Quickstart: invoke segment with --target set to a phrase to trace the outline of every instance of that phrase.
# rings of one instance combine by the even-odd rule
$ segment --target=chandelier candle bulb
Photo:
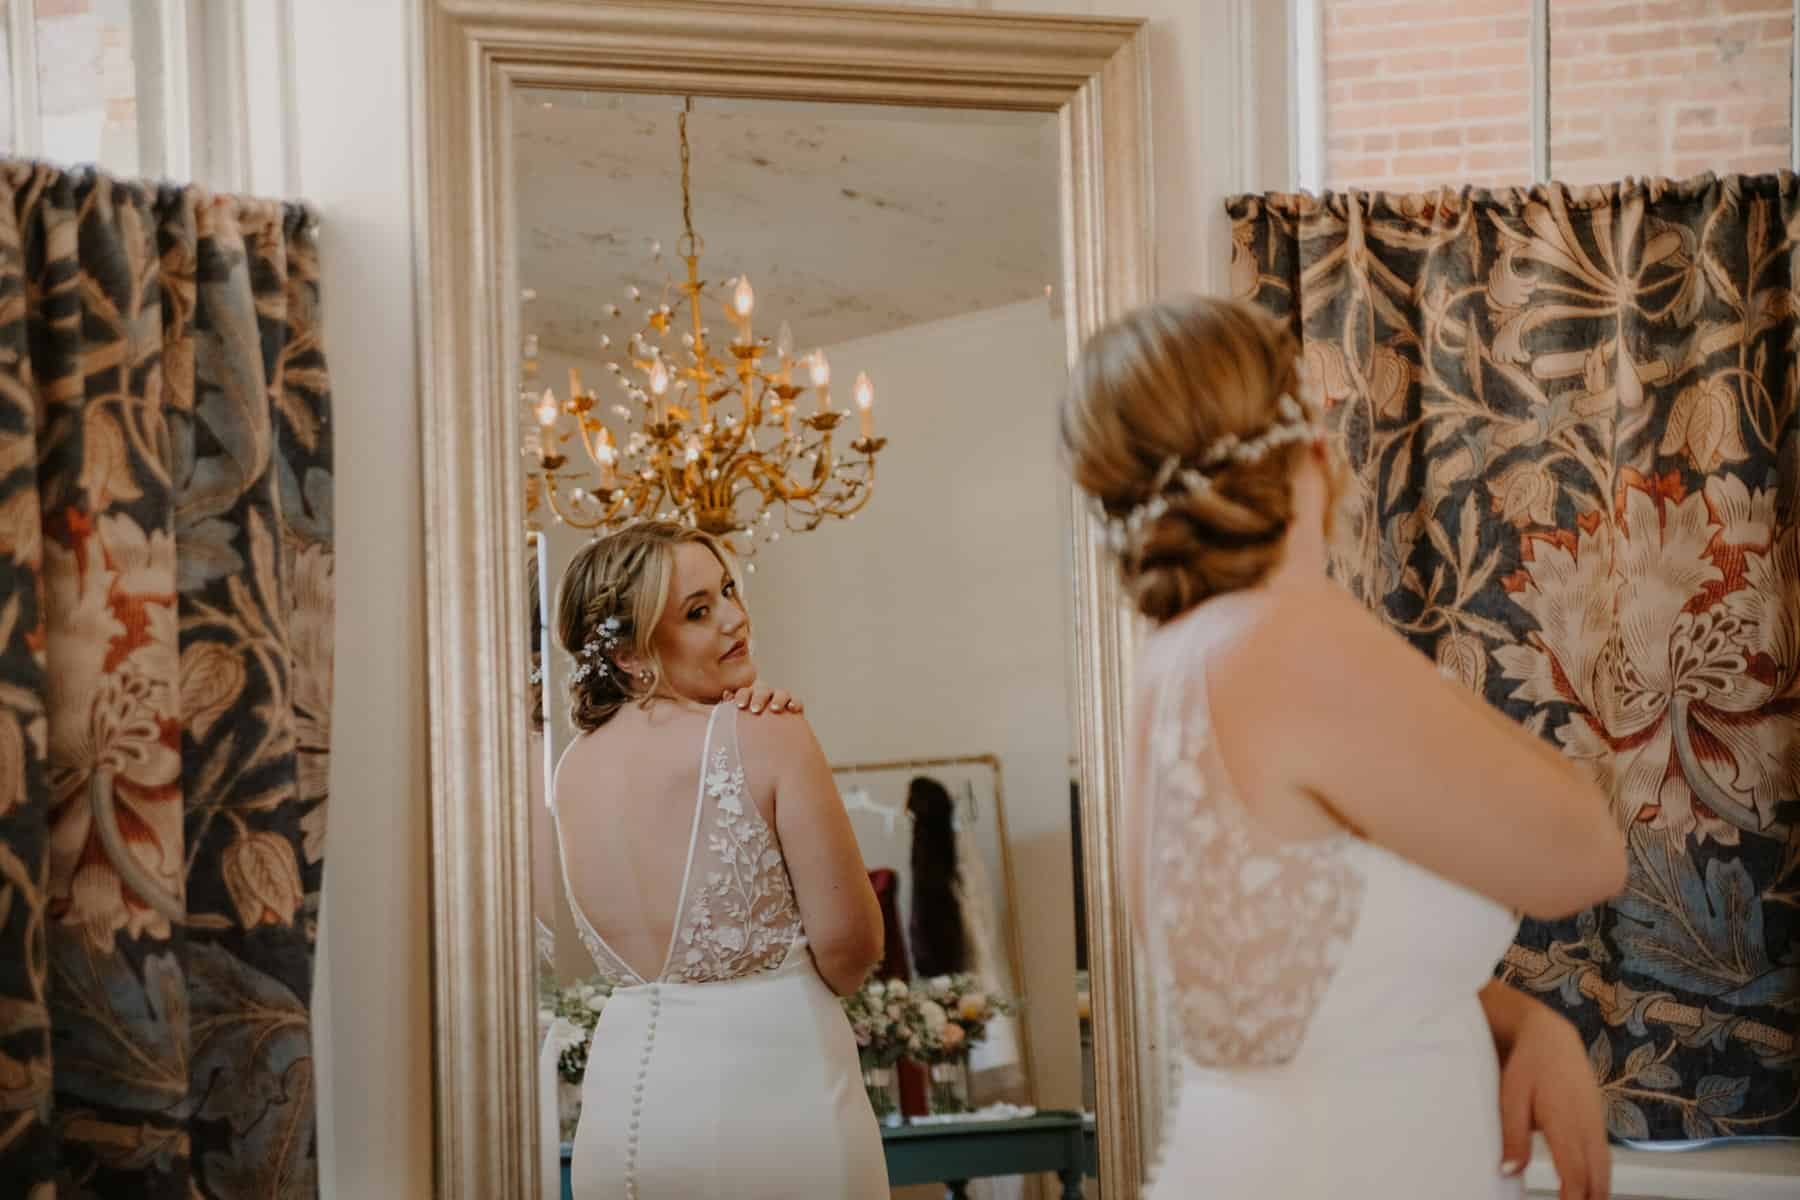
[[[811,354],[810,375],[813,386],[818,391],[818,413],[824,414],[830,411],[830,370],[828,360],[822,350],[816,350]]]
[[[747,275],[739,278],[733,296],[733,308],[738,324],[740,340],[747,345],[752,342],[751,319],[754,303],[754,293]]]
[[[874,388],[868,376],[866,372],[859,373],[854,388],[854,396],[856,405],[860,413],[862,438],[866,441],[872,439],[872,410],[874,399]]]

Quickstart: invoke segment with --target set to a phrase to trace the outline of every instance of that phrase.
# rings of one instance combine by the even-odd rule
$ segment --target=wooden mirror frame
[[[890,9],[716,0],[424,0],[416,115],[425,203],[418,286],[425,329],[423,407],[430,718],[433,1021],[436,1194],[449,1200],[538,1197],[535,1014],[529,816],[514,798],[526,795],[524,598],[517,567],[524,545],[520,435],[510,383],[518,369],[511,100],[522,87],[1057,113],[1060,121],[1064,308],[1070,352],[1103,323],[1153,297],[1146,44],[1141,22],[933,9]],[[1092,518],[1071,487],[1074,640],[1101,1184],[1111,1200],[1136,1196],[1142,1161],[1134,975],[1118,871],[1114,814],[1122,786],[1126,683],[1133,628]]]

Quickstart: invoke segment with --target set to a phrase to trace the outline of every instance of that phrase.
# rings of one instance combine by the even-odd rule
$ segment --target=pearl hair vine
[[[1313,387],[1302,369],[1301,394],[1306,404],[1285,393],[1277,401],[1278,421],[1248,440],[1229,433],[1217,439],[1197,460],[1185,461],[1177,454],[1166,459],[1152,481],[1148,497],[1118,517],[1102,515],[1110,549],[1123,554],[1146,527],[1166,514],[1176,498],[1198,496],[1214,488],[1213,476],[1233,467],[1255,463],[1282,446],[1314,442],[1326,435],[1323,426],[1308,414],[1318,410]]]

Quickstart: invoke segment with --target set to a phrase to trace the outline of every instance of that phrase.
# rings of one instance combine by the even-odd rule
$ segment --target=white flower
[[[942,1030],[947,1021],[947,1015],[944,1008],[934,1001],[926,1000],[920,1006],[920,1012],[924,1020],[926,1028],[934,1034]]]
[[[731,771],[725,749],[721,748],[716,757],[713,767],[706,777],[707,793],[715,799],[720,809],[735,816],[743,813],[742,797],[743,785],[741,774]]]
[[[886,987],[888,997],[906,997],[909,993],[909,988],[905,981],[898,979],[889,980]]]
[[[582,1045],[586,1039],[586,1031],[567,1018],[557,1018],[552,1024],[547,1034],[547,1039],[555,1048],[558,1055],[568,1050]]]

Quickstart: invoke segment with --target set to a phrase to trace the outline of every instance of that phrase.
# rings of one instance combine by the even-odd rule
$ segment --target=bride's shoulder
[[[1157,629],[1145,642],[1139,664],[1139,678],[1147,685],[1204,677],[1215,696],[1234,693],[1245,688],[1285,694],[1299,679],[1316,680],[1343,656],[1356,657],[1372,638],[1386,644],[1380,624],[1346,589],[1322,578],[1316,582],[1292,583],[1277,587],[1248,589],[1206,602]]]
[[[781,772],[823,761],[823,751],[813,728],[804,714],[739,711],[736,715],[739,750],[749,766]]]

